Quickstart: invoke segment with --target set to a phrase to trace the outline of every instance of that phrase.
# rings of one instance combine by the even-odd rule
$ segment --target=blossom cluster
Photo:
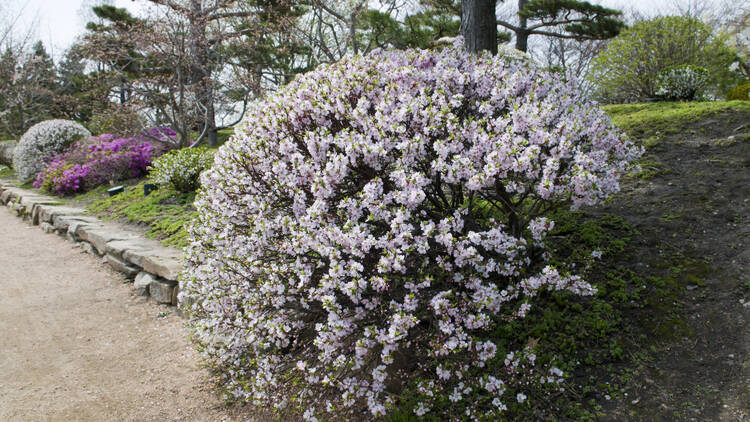
[[[33,179],[38,172],[42,170],[50,157],[65,150],[74,142],[91,137],[91,133],[85,128],[76,122],[67,120],[47,120],[39,123],[31,127],[21,138],[14,151],[13,164],[18,179],[25,182]]]
[[[211,167],[213,160],[213,151],[203,147],[197,147],[171,151],[156,159],[149,169],[149,176],[155,183],[171,186],[176,190],[180,192],[191,192],[197,190],[200,185],[199,176],[205,170]]]
[[[201,176],[203,188],[196,201],[199,217],[192,226],[179,299],[190,315],[191,335],[231,396],[285,411],[298,411],[310,421],[332,413],[358,420],[376,419],[415,398],[402,395],[418,390],[413,412],[422,416],[447,403],[462,417],[496,417],[512,402],[525,402],[530,384],[557,383],[564,377],[559,369],[534,362],[533,351],[520,346],[513,350],[494,341],[490,333],[531,311],[535,296],[545,290],[562,290],[590,296],[596,290],[580,277],[545,261],[544,238],[555,223],[543,216],[552,206],[594,204],[618,191],[618,180],[641,154],[596,106],[582,97],[572,76],[565,81],[525,60],[469,54],[457,48],[437,52],[416,50],[372,53],[323,66],[300,77],[256,107],[216,154],[214,166]]]
[[[682,100],[691,101],[700,97],[708,82],[710,76],[708,70],[702,67],[690,65],[667,67],[658,74],[656,82],[656,95],[665,99],[673,101]]]
[[[159,142],[148,142],[145,137],[131,138],[122,138],[112,134],[104,134],[97,137],[80,141],[74,144],[67,150],[53,157],[42,171],[38,173],[34,182],[35,187],[60,195],[70,194],[85,191],[103,184],[144,175],[154,159],[164,153],[169,148],[166,144]]]

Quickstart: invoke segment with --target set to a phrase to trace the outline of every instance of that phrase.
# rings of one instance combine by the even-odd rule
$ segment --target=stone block
[[[106,262],[115,270],[119,272],[124,274],[128,279],[133,279],[140,271],[140,269],[129,264],[112,255],[107,254],[106,257]],[[93,246],[96,248],[96,245]]]
[[[8,203],[12,213],[16,215],[18,217],[22,217],[24,216],[25,208],[23,205],[18,202],[14,201]]]
[[[48,201],[45,196],[44,198],[38,201],[33,203],[31,210],[31,219],[33,225],[38,225],[42,221],[41,216],[41,211],[43,206],[56,206],[60,203],[50,198]]]
[[[6,204],[10,201],[15,201],[19,200],[24,193],[25,192],[21,189],[13,187],[7,187],[5,191],[0,195],[0,202]]]
[[[154,279],[149,285],[149,292],[151,296],[157,303],[166,304],[171,304],[172,300],[172,296],[173,292],[177,285],[177,283],[172,281],[159,279]]]
[[[177,281],[183,267],[181,263],[182,257],[182,253],[171,253],[168,255],[148,255],[143,258],[143,268],[144,270],[168,280],[173,281]]]
[[[143,267],[136,262],[126,259],[126,252],[131,252],[149,250],[154,247],[158,246],[158,242],[148,239],[140,237],[126,240],[114,240],[106,244],[105,248],[106,252],[120,258],[132,263],[138,266]]]
[[[122,257],[127,261],[142,268],[146,271],[161,277],[167,277],[176,279],[176,275],[180,270],[175,271],[176,267],[174,261],[179,262],[182,255],[181,251],[161,246],[158,242],[154,241],[147,242],[139,240],[137,248],[127,249],[124,251]]]
[[[20,202],[24,205],[31,210],[32,207],[37,204],[47,204],[51,205],[60,203],[53,198],[41,195],[26,194],[22,197]]]
[[[53,220],[52,224],[60,231],[65,232],[69,231],[69,226],[73,223],[79,223],[95,224],[98,220],[92,217],[88,217],[80,215],[56,215]],[[75,229],[70,233],[75,235]]]
[[[135,278],[134,283],[135,291],[138,296],[149,296],[149,287],[151,283],[155,280],[153,276],[147,272],[141,271]]]
[[[102,254],[106,252],[106,247],[107,243],[117,240],[125,240],[132,239],[138,236],[136,233],[118,230],[118,228],[114,226],[100,225],[89,225],[87,226],[81,226],[80,233],[76,233],[80,238],[88,241]]]
[[[90,242],[87,235],[87,230],[91,230],[101,228],[105,225],[95,218],[91,217],[78,216],[74,216],[70,218],[70,223],[68,228],[68,232],[76,238],[80,240],[85,240]]]
[[[98,255],[94,247],[90,243],[83,241],[79,242],[79,244],[83,251],[92,255]]]
[[[87,213],[83,209],[64,206],[52,205],[40,205],[40,221],[42,221],[50,223],[54,223],[55,217],[60,216],[83,216]]]
[[[178,298],[179,292],[179,284],[175,286],[172,292],[171,300],[171,304],[174,306],[178,306],[179,302],[179,296]]]

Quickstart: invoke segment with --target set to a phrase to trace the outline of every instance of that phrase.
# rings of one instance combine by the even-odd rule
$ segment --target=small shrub
[[[54,157],[43,171],[39,172],[34,182],[35,187],[60,195],[83,192],[105,183],[143,176],[154,159],[164,153],[168,148],[166,144],[160,143],[153,143],[137,138],[121,138],[111,134],[104,134],[92,139],[78,142],[67,151]]]
[[[63,151],[76,141],[91,137],[91,133],[78,123],[65,120],[48,120],[32,126],[21,138],[14,151],[13,166],[20,181],[25,182],[32,180],[36,174],[44,168],[50,157]]]
[[[149,171],[150,178],[159,184],[168,185],[180,192],[185,193],[197,190],[200,185],[199,179],[201,172],[209,168],[213,162],[213,151],[203,147],[197,148],[189,148],[172,151],[165,154],[155,160]]]
[[[235,131],[235,136],[218,150],[213,167],[201,175],[202,189],[197,199],[198,218],[191,227],[180,299],[189,314],[193,337],[229,396],[286,411],[299,412],[308,420],[333,414],[347,421],[379,418],[394,408],[407,409],[421,418],[497,420],[507,409],[527,405],[533,391],[556,391],[564,376],[553,361],[537,359],[532,338],[498,339],[492,335],[527,314],[541,292],[548,290],[588,295],[596,290],[563,264],[551,265],[543,237],[555,225],[546,212],[562,205],[596,204],[619,189],[618,180],[641,154],[595,105],[585,99],[573,81],[565,82],[523,60],[469,54],[460,49],[381,52],[345,59],[301,76],[259,105]]]
[[[746,83],[737,86],[728,92],[727,96],[727,100],[739,100],[750,101],[750,83]]]
[[[684,100],[685,101],[691,101],[700,98],[703,91],[710,77],[708,70],[702,67],[689,65],[682,65],[667,68],[661,71],[658,76],[656,81],[657,87],[656,95],[667,100],[674,101]]]

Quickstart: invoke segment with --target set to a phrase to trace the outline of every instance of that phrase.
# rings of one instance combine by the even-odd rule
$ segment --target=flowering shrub
[[[117,181],[144,175],[154,159],[164,153],[169,148],[161,143],[153,143],[133,138],[120,138],[113,134],[104,134],[90,140],[78,142],[66,152],[57,155],[52,159],[44,170],[38,173],[33,185],[43,190],[61,195],[85,191],[110,181]]]
[[[18,179],[24,182],[31,180],[37,173],[43,169],[48,159],[55,154],[63,151],[76,141],[91,137],[91,133],[78,123],[66,120],[47,120],[39,123],[31,127],[21,138],[14,151],[13,163]]]
[[[618,179],[641,153],[610,122],[606,115],[581,95],[572,80],[565,83],[524,61],[447,49],[436,51],[377,52],[324,66],[297,79],[256,107],[217,153],[213,167],[202,174],[202,190],[196,201],[199,216],[192,228],[180,298],[189,315],[195,341],[231,396],[281,410],[299,411],[309,421],[330,413],[356,420],[382,417],[391,407],[409,405],[417,416],[433,412],[441,417],[495,418],[511,404],[526,401],[529,389],[542,384],[555,388],[564,376],[551,362],[538,362],[523,338],[515,344],[496,343],[490,334],[530,312],[534,297],[544,290],[564,290],[583,295],[593,294],[594,288],[570,270],[547,263],[543,237],[555,224],[543,215],[558,204],[593,205],[619,190]]]
[[[206,148],[198,147],[200,148],[188,148],[172,151],[167,153],[155,160],[152,166],[149,170],[149,176],[157,183],[171,186],[176,190],[184,193],[197,190],[200,185],[199,177],[201,173],[212,165],[213,161],[213,152]]]
[[[699,98],[704,88],[709,80],[709,74],[708,70],[702,67],[690,65],[667,67],[659,73],[656,81],[657,87],[656,95],[665,99],[674,101],[679,100],[685,100],[690,101]]]
[[[746,83],[737,86],[730,90],[727,96],[727,100],[739,100],[750,101],[750,83]]]

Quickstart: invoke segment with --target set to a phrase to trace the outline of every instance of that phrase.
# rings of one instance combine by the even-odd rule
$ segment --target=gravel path
[[[205,370],[197,368],[198,356],[189,345],[182,320],[174,314],[174,308],[160,306],[132,294],[131,285],[125,285],[121,276],[60,237],[44,233],[36,227],[28,226],[0,208],[0,421],[161,421],[174,420],[197,421],[226,421],[263,420],[249,416],[247,409],[227,409],[207,385]]]

